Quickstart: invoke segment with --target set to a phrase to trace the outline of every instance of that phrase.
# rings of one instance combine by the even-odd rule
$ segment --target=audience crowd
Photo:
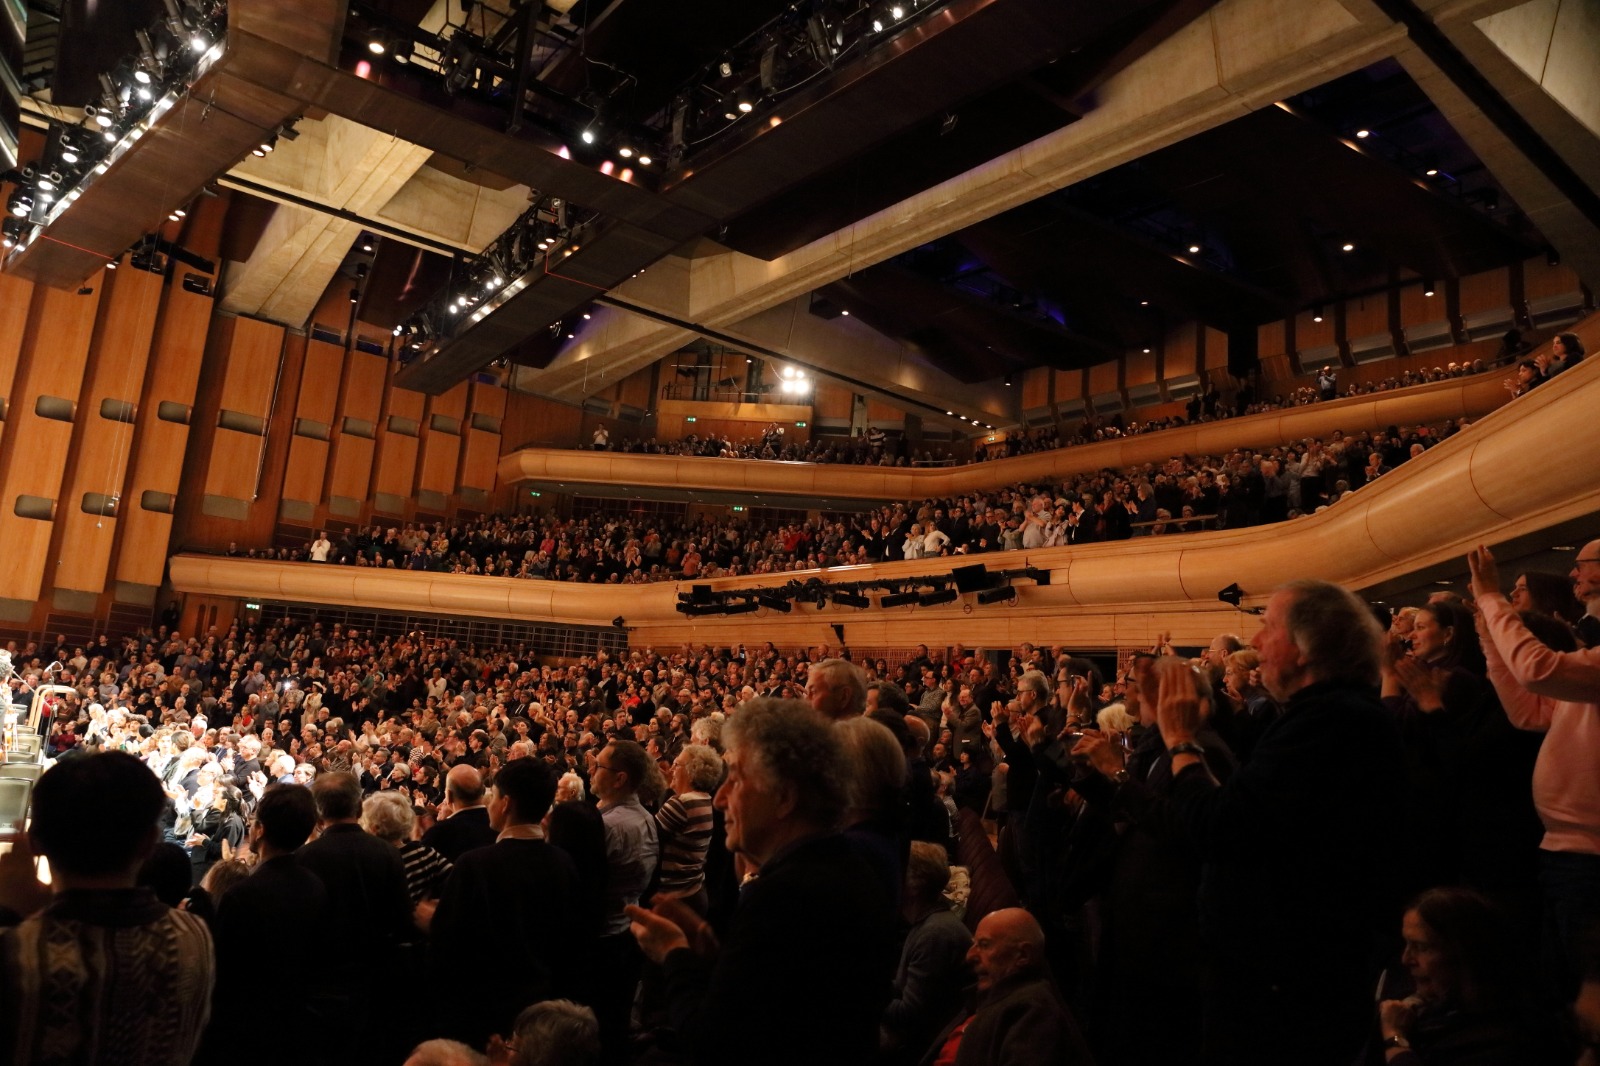
[[[643,648],[546,665],[517,648],[481,648],[413,633],[391,638],[289,619],[186,637],[166,627],[82,646],[12,647],[14,705],[45,684],[46,761],[29,830],[0,863],[0,1038],[11,1061],[170,1063],[277,1059],[428,1063],[1352,1063],[1568,1063],[1600,1034],[1600,959],[1588,938],[1600,913],[1600,633],[1600,540],[1583,547],[1570,575],[1520,574],[1507,597],[1490,553],[1473,552],[1470,598],[1447,591],[1389,617],[1333,585],[1299,580],[1276,592],[1250,645],[1227,633],[1183,656],[1168,642],[1115,662],[1027,644],[998,652],[918,646],[906,659],[852,661],[847,649]],[[53,896],[32,879],[34,852],[49,859]],[[957,854],[969,892],[949,891]]]
[[[824,514],[818,521],[775,521],[738,513],[719,520],[705,515],[674,521],[603,513],[494,515],[459,522],[361,527],[332,539],[323,531],[306,548],[232,549],[238,556],[438,572],[624,584],[776,573],[896,560],[1042,548],[1214,528],[1241,528],[1283,520],[1323,509],[1468,426],[1450,419],[1440,425],[1343,434],[1258,450],[1241,448],[1219,456],[1178,456],[1162,463],[1080,474],[1055,484],[1017,486],[885,506],[862,512]]]
[[[542,663],[527,650],[284,618],[185,636],[174,620],[124,637],[8,647],[0,671],[14,718],[40,706],[41,759],[0,773],[34,780],[30,821],[0,857],[0,1052],[8,1062],[166,1064],[263,1062],[454,1064],[1118,1064],[1594,1064],[1600,1034],[1600,540],[1581,547],[1568,574],[1502,574],[1486,548],[1470,554],[1471,587],[1393,613],[1319,580],[1295,580],[1271,594],[1254,636],[1103,658],[1035,644],[985,651],[957,645],[859,661],[845,648],[639,648]],[[1115,540],[1162,489],[1240,525],[1330,502],[1432,440],[1418,435],[1325,442],[1083,480],[1056,497],[1027,487],[766,534],[788,559],[893,551],[892,531],[934,554],[1040,543],[1054,523]],[[480,527],[415,531],[406,553],[477,563],[510,536],[535,554],[622,544],[638,529],[497,518]],[[319,562],[370,550],[318,540]],[[1341,456],[1367,452],[1367,478]]]

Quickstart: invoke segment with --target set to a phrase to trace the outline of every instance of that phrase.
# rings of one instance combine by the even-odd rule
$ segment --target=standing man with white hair
[[[1222,785],[1208,772],[1200,744],[1201,706],[1193,679],[1180,670],[1162,673],[1156,710],[1161,734],[1171,760],[1172,783],[1165,798],[1127,775],[1118,746],[1091,732],[1073,750],[1117,783],[1118,818],[1147,822],[1164,836],[1195,848],[1205,861],[1198,916],[1209,976],[1202,999],[1202,1062],[1210,1066],[1266,1066],[1287,1061],[1343,1066],[1355,1057],[1370,1029],[1372,989],[1380,967],[1386,930],[1399,910],[1392,870],[1405,775],[1400,739],[1377,694],[1382,632],[1365,602],[1335,584],[1296,580],[1273,594],[1254,642],[1265,686],[1285,710],[1258,740],[1253,757]]]

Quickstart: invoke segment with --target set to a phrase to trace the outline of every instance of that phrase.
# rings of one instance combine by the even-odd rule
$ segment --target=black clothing
[[[811,1066],[823,1062],[845,1066],[876,1061],[879,1021],[889,998],[897,956],[890,900],[871,866],[842,835],[827,834],[803,840],[772,857],[744,890],[717,958],[711,964],[682,948],[665,959],[670,1016],[696,1064],[744,1064],[758,1059],[768,1066]]]
[[[1154,829],[1165,837],[1188,836],[1203,860],[1200,922],[1210,968],[1202,1062],[1236,1064],[1281,1062],[1285,1047],[1296,1047],[1296,1062],[1345,1065],[1359,1050],[1367,1028],[1382,939],[1393,931],[1401,913],[1392,878],[1394,812],[1403,807],[1404,767],[1398,735],[1374,692],[1365,686],[1334,681],[1311,684],[1290,697],[1283,714],[1261,737],[1252,758],[1222,787],[1200,766],[1190,766],[1174,777],[1169,799],[1134,781],[1119,789],[1118,804],[1134,821],[1159,820]],[[1310,1031],[1319,1034],[1313,1046],[1303,1039]]]
[[[474,848],[484,847],[494,843],[497,835],[489,824],[487,807],[478,806],[461,810],[430,828],[422,837],[421,843],[436,850],[451,862],[455,862],[466,852]]]
[[[433,917],[430,939],[433,972],[470,985],[473,994],[460,996],[451,1009],[439,1015],[445,1035],[480,1048],[492,1033],[509,1034],[517,1014],[529,1004],[570,994],[575,957],[589,945],[573,915],[581,906],[578,871],[566,852],[542,840],[509,839],[466,853],[455,865]]]

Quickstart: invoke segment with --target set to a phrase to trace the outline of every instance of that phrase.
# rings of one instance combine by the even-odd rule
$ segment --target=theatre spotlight
[[[918,602],[920,597],[916,591],[907,591],[886,595],[879,598],[879,608],[892,608],[914,604]]]
[[[1220,601],[1227,603],[1236,608],[1241,608],[1244,592],[1237,583],[1233,583],[1218,592],[1217,596]]]
[[[765,592],[761,592],[756,594],[756,601],[759,605],[781,613],[791,613],[792,605],[789,600],[781,595]]]
[[[943,588],[920,595],[917,602],[922,606],[935,606],[953,602],[959,595],[954,588]]]
[[[832,594],[833,603],[841,605],[862,608],[871,607],[871,600],[857,591],[840,589]]]
[[[1014,602],[1017,597],[1017,591],[1015,587],[1008,585],[997,588],[980,591],[976,598],[979,605],[990,605],[1001,602]]]

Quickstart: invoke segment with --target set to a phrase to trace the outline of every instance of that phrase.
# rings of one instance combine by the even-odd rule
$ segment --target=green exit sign
[[[686,416],[685,421],[691,423],[697,422],[697,416]]]
[[[794,426],[803,428],[807,426],[807,422],[803,421],[796,421]]]

